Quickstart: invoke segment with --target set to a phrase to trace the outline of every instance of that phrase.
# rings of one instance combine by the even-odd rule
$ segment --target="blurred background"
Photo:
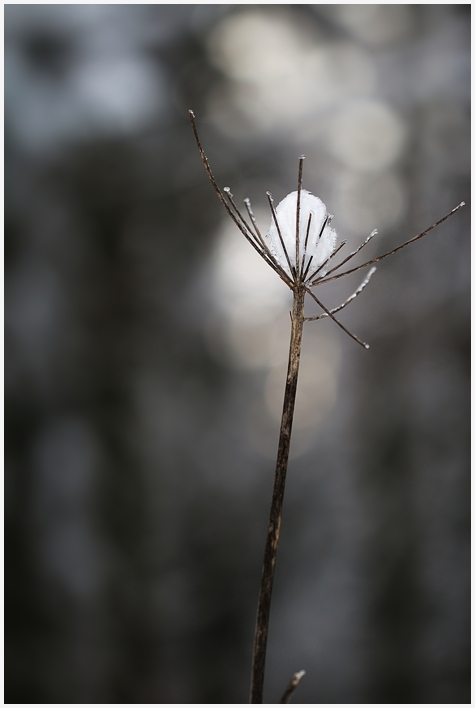
[[[290,291],[259,259],[226,216],[206,177],[186,114],[191,107],[219,184],[231,187],[238,202],[249,196],[263,231],[271,225],[264,192],[271,190],[277,202],[295,188],[299,154],[306,154],[304,187],[324,199],[347,253],[377,227],[380,233],[361,254],[361,263],[422,231],[469,195],[470,5],[9,5],[5,6],[6,422],[6,702],[15,703],[246,703],[256,606],[271,494],[290,327]],[[380,264],[370,286],[341,316],[342,321],[372,346],[365,352],[329,321],[307,323],[270,628],[265,701],[277,702],[293,671],[307,670],[294,703],[469,703],[469,205],[427,237]],[[338,305],[366,275],[362,271],[318,291],[327,306]]]

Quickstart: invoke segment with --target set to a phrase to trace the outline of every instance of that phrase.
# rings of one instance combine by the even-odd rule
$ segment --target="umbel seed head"
[[[303,288],[324,312],[320,315],[304,318],[305,322],[329,317],[354,340],[367,349],[366,344],[346,328],[334,315],[343,309],[365,289],[375,269],[371,269],[357,290],[339,306],[329,309],[317,298],[312,289],[375,264],[420,239],[445,221],[463,206],[463,202],[422,232],[389,251],[366,262],[343,271],[342,267],[356,256],[377,233],[376,229],[354,250],[339,262],[326,268],[345,245],[345,240],[336,246],[337,233],[330,226],[332,218],[321,200],[302,188],[303,156],[299,157],[298,189],[285,197],[275,209],[271,193],[267,193],[273,221],[268,232],[264,237],[260,232],[248,198],[244,201],[249,221],[241,213],[229,188],[220,189],[212,172],[197,131],[194,113],[190,109],[189,114],[196,142],[205,168],[213,188],[230,217],[252,247],[286,284],[295,292]]]
[[[299,191],[294,191],[287,195],[278,205],[275,210],[275,217],[265,238],[272,254],[278,263],[288,275],[292,278],[291,266],[303,275],[307,269],[306,280],[310,280],[314,272],[329,259],[335,248],[337,237],[336,231],[330,227],[332,216],[328,214],[325,204],[317,197],[302,188],[300,195],[299,226],[300,247],[299,252],[299,260],[297,264],[296,220]],[[290,261],[290,266],[285,254],[284,246]]]

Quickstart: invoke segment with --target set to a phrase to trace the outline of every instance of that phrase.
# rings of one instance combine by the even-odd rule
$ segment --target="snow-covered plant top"
[[[298,267],[296,258],[297,244],[297,214],[299,191],[294,191],[287,195],[278,205],[275,210],[275,214],[265,240],[274,258],[289,277],[294,278],[290,266],[301,275],[303,282],[310,282],[322,265],[327,263],[334,252],[338,233],[330,227],[332,215],[328,214],[325,204],[317,197],[303,188],[300,192],[298,240],[299,242]],[[319,275],[325,275],[323,269]]]
[[[324,312],[320,315],[305,317],[304,321],[316,320],[329,317],[354,340],[367,349],[368,345],[350,332],[334,315],[343,309],[364,290],[376,269],[372,266],[360,286],[339,306],[329,309],[317,298],[312,289],[375,264],[421,238],[441,224],[464,205],[463,201],[440,219],[422,232],[389,251],[366,262],[342,271],[342,267],[356,256],[377,233],[376,229],[355,249],[337,263],[333,260],[347,242],[336,245],[337,235],[330,225],[333,216],[328,213],[324,202],[302,187],[303,155],[299,158],[298,189],[290,193],[275,207],[271,194],[267,192],[272,218],[271,225],[266,235],[262,234],[253,213],[250,200],[244,199],[247,215],[247,219],[241,212],[235,202],[229,187],[220,188],[215,179],[199,138],[193,113],[190,109],[189,114],[198,148],[209,178],[219,198],[230,217],[253,248],[296,295],[299,291],[309,295]]]

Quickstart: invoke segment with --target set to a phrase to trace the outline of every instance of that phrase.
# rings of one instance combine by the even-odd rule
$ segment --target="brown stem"
[[[301,671],[294,673],[280,701],[281,704],[290,703],[292,697],[301,680],[306,673],[303,669]]]
[[[282,510],[291,436],[299,367],[304,316],[304,302],[306,291],[303,286],[297,285],[294,290],[291,337],[289,353],[289,358],[278,449],[273,493],[258,604],[251,678],[250,703],[262,703],[268,629],[273,581],[282,515]]]

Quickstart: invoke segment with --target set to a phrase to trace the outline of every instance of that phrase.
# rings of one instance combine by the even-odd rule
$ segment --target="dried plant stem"
[[[292,326],[287,375],[276,465],[274,486],[259,596],[254,645],[253,661],[252,665],[250,703],[262,703],[269,618],[277,549],[279,540],[283,502],[296,394],[304,319],[304,302],[306,290],[302,285],[295,285],[293,292]]]
[[[282,511],[296,393],[304,322],[329,317],[356,342],[367,349],[369,345],[350,332],[334,315],[345,307],[363,291],[374,271],[373,267],[357,290],[340,305],[328,310],[310,289],[343,277],[382,260],[421,238],[441,224],[463,206],[464,201],[427,229],[393,249],[364,263],[342,272],[335,273],[359,252],[378,231],[373,231],[360,246],[326,273],[324,269],[346,243],[341,243],[335,250],[332,246],[330,256],[321,263],[316,250],[332,218],[321,201],[307,193],[314,200],[326,210],[316,242],[309,253],[308,249],[313,210],[306,208],[304,222],[307,221],[305,236],[300,224],[302,203],[302,175],[304,155],[299,158],[299,166],[295,229],[295,260],[290,258],[286,243],[289,235],[288,224],[282,229],[278,219],[278,210],[282,210],[288,215],[292,209],[287,200],[295,193],[287,196],[276,209],[271,194],[267,192],[270,207],[281,248],[287,264],[282,263],[275,253],[272,245],[271,230],[265,238],[261,235],[248,198],[245,203],[250,222],[241,214],[229,188],[220,189],[215,179],[198,135],[194,113],[190,110],[189,115],[198,149],[209,179],[217,195],[231,219],[254,249],[277,274],[293,292],[292,326],[289,358],[273,493],[257,612],[251,680],[250,703],[262,703],[269,618],[276,557],[282,516]],[[323,311],[322,315],[304,318],[304,300],[307,292]],[[282,699],[282,703],[289,702],[304,672],[300,671],[294,675]]]
[[[292,697],[301,680],[306,673],[303,669],[301,671],[294,673],[280,701],[281,704],[290,703]]]

